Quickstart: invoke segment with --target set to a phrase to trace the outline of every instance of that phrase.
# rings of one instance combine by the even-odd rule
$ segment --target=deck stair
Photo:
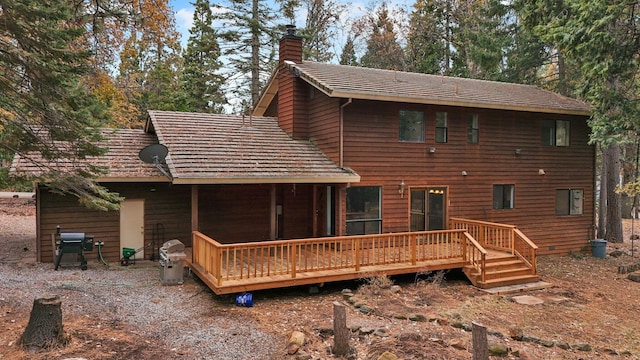
[[[523,261],[514,255],[508,254],[493,254],[485,260],[485,278],[483,282],[481,272],[470,265],[464,267],[463,271],[473,285],[483,289],[488,289],[498,287],[536,282],[540,280],[539,276],[533,273],[532,269]]]

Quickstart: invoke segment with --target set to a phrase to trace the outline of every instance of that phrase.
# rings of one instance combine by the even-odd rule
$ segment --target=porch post
[[[199,231],[199,224],[198,220],[199,216],[199,201],[198,203],[199,197],[199,191],[198,186],[198,184],[191,185],[191,231]]]
[[[276,184],[271,184],[270,201],[270,235],[269,235],[271,240],[275,240],[276,236],[277,227],[276,220],[277,222],[276,201]]]

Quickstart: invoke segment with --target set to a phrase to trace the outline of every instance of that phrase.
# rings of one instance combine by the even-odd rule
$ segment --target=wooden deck
[[[473,283],[480,286],[484,283],[497,283],[495,274],[506,272],[504,265],[492,275],[487,275],[487,264],[505,264],[515,258],[520,266],[520,275],[523,271],[530,278],[535,276],[535,245],[524,237],[525,244],[530,243],[534,248],[517,245],[519,236],[515,227],[473,221],[462,227],[466,220],[454,219],[451,230],[303,239],[232,244],[221,244],[199,232],[193,232],[193,248],[187,249],[187,266],[217,294],[226,294],[273,288],[365,278],[380,275],[390,275],[462,268]],[[480,237],[490,236],[489,248],[485,249],[466,228],[470,228]]]

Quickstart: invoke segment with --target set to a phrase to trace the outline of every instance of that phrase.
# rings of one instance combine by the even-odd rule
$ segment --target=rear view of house
[[[189,265],[217,294],[362,277],[376,272],[387,274],[462,267],[476,286],[498,285],[497,277],[508,278],[504,283],[536,280],[535,257],[540,254],[563,254],[584,249],[593,234],[595,148],[588,144],[587,104],[530,86],[302,61],[301,39],[291,31],[281,40],[279,64],[250,115],[238,116],[150,111],[145,130],[109,131],[106,157],[90,160],[110,166],[110,172],[98,182],[125,197],[120,211],[104,213],[84,210],[72,199],[49,193],[44,183],[37,186],[38,260],[52,263],[55,249],[52,240],[56,224],[67,230],[89,233],[104,243],[104,253],[109,261],[118,261],[124,247],[146,247],[139,257],[153,259],[161,242],[178,237],[190,250]],[[136,158],[143,146],[158,143],[169,149],[163,171]],[[38,171],[18,156],[11,170],[16,173],[34,173]],[[511,269],[505,268],[508,261],[520,264]],[[509,260],[496,255],[495,251],[507,253]],[[499,265],[488,266],[493,255]]]

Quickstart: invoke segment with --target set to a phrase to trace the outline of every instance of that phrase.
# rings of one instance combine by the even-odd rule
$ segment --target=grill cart
[[[89,236],[82,232],[60,232],[60,226],[56,226],[56,243],[57,247],[56,252],[55,266],[54,270],[58,270],[61,261],[64,254],[76,254],[80,262],[80,267],[83,271],[87,269],[87,262],[84,255],[84,251],[93,251],[93,236]]]

